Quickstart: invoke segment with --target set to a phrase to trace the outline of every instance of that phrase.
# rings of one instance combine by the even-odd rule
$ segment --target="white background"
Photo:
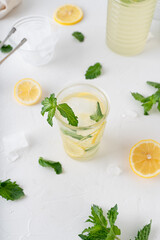
[[[11,164],[5,156],[1,141],[0,157],[0,179],[5,180],[9,178],[18,182],[25,190],[26,198],[13,202],[0,198],[0,240],[79,240],[78,234],[88,225],[84,222],[90,213],[91,204],[98,204],[106,210],[118,203],[119,213],[117,224],[122,230],[121,240],[133,239],[139,229],[151,219],[153,220],[152,231],[149,239],[160,240],[160,200],[160,176],[148,180],[136,176],[132,171],[129,165],[129,150],[139,140],[151,138],[160,142],[160,113],[153,108],[150,116],[144,116],[140,104],[133,99],[130,92],[137,91],[145,95],[154,93],[154,88],[147,86],[146,81],[160,81],[160,37],[157,33],[148,40],[145,50],[141,55],[133,57],[126,57],[120,56],[110,51],[105,44],[107,0],[73,0],[68,2],[81,6],[84,12],[84,18],[82,22],[72,26],[60,26],[62,32],[61,37],[56,49],[56,55],[55,60],[43,67],[34,67],[23,61],[17,52],[0,66],[0,132],[1,140],[5,136],[15,133],[24,132],[29,143],[29,147],[20,153],[20,158]],[[111,109],[103,140],[99,151],[93,160],[86,162],[79,162],[71,159],[65,154],[56,122],[56,120],[52,129],[40,114],[41,104],[29,107],[19,105],[14,98],[13,93],[14,86],[17,81],[30,76],[41,84],[43,92],[43,98],[51,93],[56,93],[65,86],[71,83],[85,82],[93,84],[101,88],[109,95],[111,102]],[[64,0],[24,0],[22,4],[0,22],[0,39],[4,38],[14,21],[23,16],[40,14],[52,17],[55,9],[60,5],[68,3]],[[37,164],[40,156],[56,161],[61,161],[65,173],[57,176],[52,169],[43,168]],[[103,73],[99,78],[90,81],[85,80],[84,75],[86,68],[99,61],[103,66]],[[86,38],[84,43],[78,43],[71,35],[74,30],[83,32]],[[121,175],[108,174],[108,167],[112,164],[119,167],[122,171]],[[135,118],[131,117],[133,112],[139,115]],[[126,117],[122,117],[125,113]]]

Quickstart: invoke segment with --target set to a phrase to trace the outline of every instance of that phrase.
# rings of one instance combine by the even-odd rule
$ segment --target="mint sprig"
[[[9,179],[5,181],[0,181],[0,196],[1,196],[7,200],[13,200],[11,201],[17,200],[25,195],[24,194],[24,193],[22,188],[15,182],[11,182],[11,180]]]
[[[118,214],[118,208],[117,203],[115,206],[110,209],[107,213],[107,218],[104,214],[103,211],[99,206],[95,205],[94,204],[91,208],[91,216],[89,216],[89,219],[85,222],[88,222],[92,224],[92,226],[87,228],[83,230],[81,234],[79,234],[79,237],[84,240],[120,240],[119,236],[121,235],[121,231],[115,224]],[[139,230],[136,237],[135,236],[135,240],[148,240],[151,228],[151,220],[149,224],[144,226],[143,229]]]
[[[134,92],[131,93],[135,100],[139,101],[143,104],[140,105],[144,108],[144,115],[149,115],[149,112],[152,108],[154,104],[157,104],[157,108],[159,112],[160,110],[160,83],[152,82],[148,81],[147,84],[156,88],[157,89],[158,89],[155,93],[147,97],[145,97],[142,95],[138,93],[134,93]]]
[[[94,64],[94,65],[89,67],[85,74],[85,78],[88,79],[92,79],[96,78],[101,75],[102,65],[99,63],[98,63]]]
[[[43,167],[50,167],[54,169],[56,173],[57,174],[61,174],[62,172],[62,166],[60,162],[56,162],[48,160],[46,160],[42,157],[40,157],[38,163],[39,161],[39,164]]]
[[[98,101],[97,103],[97,107],[96,111],[92,116],[91,114],[90,119],[96,121],[96,122],[100,121],[103,117],[105,115],[103,115],[100,107],[100,103]]]
[[[58,110],[63,117],[67,118],[68,121],[70,125],[74,126],[78,126],[78,117],[76,116],[75,115],[72,109],[68,106],[69,105],[65,103],[59,104],[57,104],[57,98],[56,98],[54,93],[52,94],[51,94],[49,98],[47,97],[42,101],[42,105],[43,105],[41,112],[41,113],[43,117],[45,113],[48,113],[47,122],[51,125],[49,126],[53,126],[53,118],[55,115],[56,110]]]
[[[84,35],[80,32],[73,32],[72,35],[73,36],[79,41],[82,42],[84,41]]]
[[[103,213],[103,210],[99,207],[97,205],[93,205],[91,208],[91,216],[89,216],[89,219],[85,222],[89,222],[93,224],[93,226],[85,229],[82,233],[83,234],[79,234],[79,237],[84,240],[110,240],[119,239],[117,235],[120,235],[121,233],[120,229],[116,226],[114,225],[117,218],[118,213],[117,210],[117,205],[116,205],[108,211],[107,215],[108,217],[108,221],[106,218]]]

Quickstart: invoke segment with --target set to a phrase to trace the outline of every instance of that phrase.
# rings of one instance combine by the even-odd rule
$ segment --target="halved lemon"
[[[79,7],[74,5],[66,4],[66,5],[59,7],[54,14],[54,20],[58,23],[62,24],[63,25],[72,25],[77,23],[81,21],[83,17],[83,11]]]
[[[40,99],[42,94],[42,90],[40,84],[34,80],[30,78],[24,78],[17,82],[14,88],[14,95],[17,101],[22,104],[25,105],[32,105],[37,103]]]
[[[160,174],[160,143],[157,142],[151,139],[147,139],[149,140],[143,140],[134,145],[131,149],[129,159],[132,170],[138,175],[145,178],[150,178]]]
[[[80,158],[84,155],[85,151],[84,150],[78,143],[74,142],[73,141],[68,138],[70,137],[64,137],[63,135],[63,142],[66,153],[72,158]]]

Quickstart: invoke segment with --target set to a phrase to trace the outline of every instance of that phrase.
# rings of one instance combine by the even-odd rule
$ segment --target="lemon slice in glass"
[[[84,149],[78,144],[79,143],[74,142],[67,137],[63,137],[63,142],[66,153],[72,158],[78,158],[82,157],[85,153]]]

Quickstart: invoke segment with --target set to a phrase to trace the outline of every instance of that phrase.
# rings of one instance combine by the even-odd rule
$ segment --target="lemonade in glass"
[[[67,103],[72,109],[74,113],[78,118],[78,126],[73,126],[68,124],[67,119],[62,116],[60,112],[56,111],[56,117],[58,121],[63,142],[64,148],[67,154],[72,158],[78,160],[85,160],[89,159],[93,157],[97,151],[105,128],[106,122],[106,118],[109,112],[109,103],[108,99],[104,93],[100,90],[92,85],[86,84],[76,84],[62,90],[57,96],[57,104]]]

